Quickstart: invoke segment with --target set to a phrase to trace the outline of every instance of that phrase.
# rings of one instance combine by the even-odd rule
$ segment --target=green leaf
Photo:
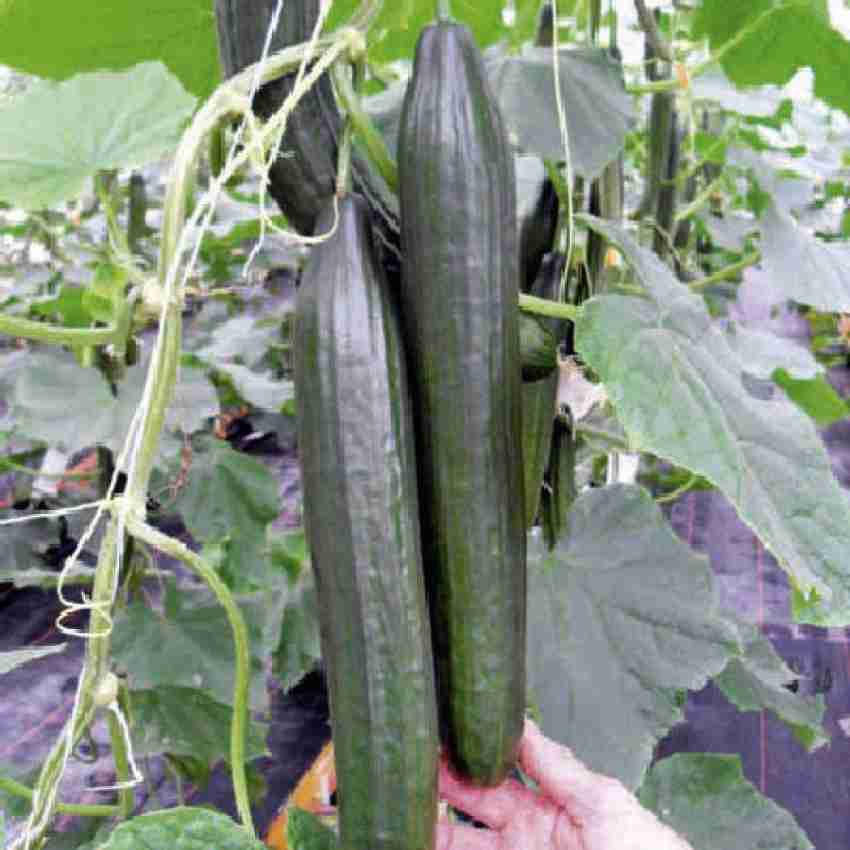
[[[175,504],[193,537],[200,542],[211,543],[229,539],[234,546],[255,543],[265,543],[267,525],[279,515],[281,507],[277,480],[270,470],[256,459],[233,450],[225,441],[205,437],[197,441],[193,453],[193,462],[188,479]]]
[[[137,167],[159,159],[176,146],[183,128],[194,107],[195,101],[161,63],[147,63],[121,73],[100,72],[78,76],[58,84],[41,81],[2,108],[0,124],[0,198],[25,209],[36,209],[80,196],[86,181],[100,170]],[[41,8],[40,17],[48,17]]]
[[[564,108],[569,130],[570,154],[574,173],[587,179],[595,178],[608,163],[615,159],[625,145],[625,136],[633,120],[633,102],[625,90],[621,65],[602,49],[573,49],[559,52],[559,75]],[[490,81],[509,130],[515,133],[520,149],[559,162],[564,159],[564,147],[561,135],[555,96],[552,49],[526,46],[520,54],[507,54],[502,51],[489,51],[485,58]]]
[[[132,3],[104,3],[100,0],[77,0],[71,4],[58,0],[42,0],[37,4],[4,0],[0,4],[0,63],[31,74],[55,80],[62,80],[82,72],[103,69],[122,70],[146,61],[161,60],[191,93],[202,99],[210,94],[220,78],[213,7],[209,0],[138,0]]]
[[[421,29],[435,20],[435,4],[418,0],[395,0],[384,4],[370,32],[369,56],[373,61],[385,63],[401,59],[411,59]],[[477,0],[473,2],[453,3],[452,12],[456,18],[470,27],[480,48],[505,39],[516,45],[532,37],[536,28],[537,15],[540,4],[539,0],[515,0],[516,19],[513,26],[508,26],[503,16],[504,0]],[[349,20],[352,14],[360,5],[359,0],[335,0],[326,29],[330,30]]]
[[[132,732],[134,752],[137,757],[164,753],[197,758],[209,766],[221,759],[229,760],[230,752],[229,746],[232,709],[194,688],[163,686],[148,690],[131,691],[132,718],[133,722]],[[249,719],[246,747],[246,761],[266,754],[265,741],[268,725]]]
[[[12,394],[12,411],[19,431],[35,439],[62,446],[71,452],[97,443],[117,451],[122,445],[142,394],[147,373],[147,360],[127,370],[126,377],[117,388],[117,396],[113,394],[108,384],[98,371],[80,367],[69,353],[57,350],[34,352],[19,373]],[[213,388],[201,370],[183,367],[180,371],[178,382],[166,419],[168,426],[189,433],[201,427],[206,419],[218,412],[218,402]]]
[[[287,846],[293,850],[336,850],[338,842],[335,832],[312,813],[293,806],[288,812],[287,821]]]
[[[24,649],[4,652],[0,652],[0,675],[7,673],[31,661],[62,652],[66,649],[67,644],[63,643],[40,648]]]
[[[294,387],[292,380],[281,380],[274,378],[270,371],[262,372],[256,372],[245,366],[237,364],[229,364],[219,369],[230,377],[239,396],[253,406],[262,409],[280,412],[286,402],[294,398]]]
[[[617,485],[585,491],[575,502],[568,518],[568,532],[549,556],[538,535],[529,538],[528,643],[528,680],[532,699],[540,709],[544,732],[569,746],[593,769],[616,777],[632,788],[637,787],[652,757],[654,745],[682,715],[676,692],[684,688],[698,689],[723,668],[730,654],[737,651],[737,633],[718,612],[710,567],[673,534],[661,511],[644,489]]]
[[[652,769],[639,792],[639,801],[657,814],[660,819],[686,838],[696,850],[753,850],[758,847],[773,850],[815,850],[790,813],[760,793],[744,776],[739,756],[703,754],[676,754],[657,763]]]
[[[771,291],[780,299],[789,299],[824,312],[849,312],[850,308],[850,252],[846,245],[839,246],[827,245],[799,226],[789,214],[782,211],[772,202],[761,219],[763,261]]]
[[[127,281],[127,272],[109,261],[99,263],[92,280],[87,288],[83,292],[83,305],[90,317],[97,321],[109,324],[116,316],[116,307],[124,300]]]
[[[286,692],[301,680],[306,673],[313,669],[322,656],[320,638],[318,605],[313,572],[309,565],[303,529],[283,535],[275,534],[271,539],[271,553],[272,563],[285,572],[288,578],[287,596],[277,643],[273,653],[273,673],[280,680],[282,690]]]
[[[794,378],[785,369],[777,369],[772,378],[793,402],[820,427],[826,427],[850,415],[850,407],[838,394],[826,378],[821,374],[812,379],[802,380]]]
[[[845,625],[850,604],[850,568],[846,556],[850,543],[850,504],[834,477],[828,457],[812,421],[770,383],[749,377],[747,362],[730,346],[723,331],[713,324],[702,299],[676,280],[671,271],[651,252],[639,246],[623,229],[591,217],[582,219],[621,249],[647,294],[642,298],[614,295],[596,297],[585,303],[576,328],[576,347],[603,382],[634,449],[650,452],[700,474],[722,490],[808,599],[805,621],[823,625]]]
[[[250,367],[256,367],[266,354],[269,347],[280,339],[279,324],[272,324],[249,315],[240,315],[222,320],[216,320],[215,306],[205,305],[204,316],[212,321],[203,345],[193,353],[208,365],[225,371],[235,362],[240,362]]]
[[[621,66],[602,49],[572,49],[559,52],[559,70],[564,108],[569,129],[570,153],[574,172],[589,179],[599,174],[624,148],[626,133],[633,120],[632,100],[625,91]],[[491,85],[508,128],[515,134],[520,149],[554,161],[563,161],[564,151],[556,107],[551,49],[528,47],[519,54],[506,53],[504,49],[494,48],[485,54],[485,62]],[[400,82],[364,100],[365,108],[393,151],[397,147],[399,124],[406,82]]]
[[[68,327],[85,327],[91,325],[92,317],[85,307],[83,301],[85,290],[77,286],[65,284],[55,297],[33,303],[30,307],[32,313],[46,318],[57,319],[64,325]]]
[[[165,686],[202,689],[221,704],[232,705],[235,670],[235,653],[232,633],[224,609],[216,603],[190,605],[170,582],[166,591],[164,612],[157,612],[140,600],[136,600],[116,615],[113,637],[113,656],[117,664],[129,672],[130,685],[133,690],[148,690]],[[268,696],[264,685],[263,666],[268,599],[265,594],[240,602],[251,639],[252,674],[250,696],[252,708],[266,710]]]
[[[222,813],[203,808],[179,807],[137,816],[118,825],[105,843],[101,844],[98,850],[138,850],[142,848],[180,850],[265,850],[265,846],[258,840],[249,836],[244,828]]]
[[[792,692],[785,686],[799,678],[775,651],[770,641],[751,624],[739,623],[738,627],[744,642],[744,651],[740,657],[732,658],[722,673],[715,677],[714,682],[740,711],[769,710],[790,727],[802,745],[808,750],[814,750],[829,742],[829,735],[822,725],[825,707],[822,695],[813,698]]]
[[[58,543],[59,539],[57,523],[45,518],[33,518],[23,522],[0,526],[0,581],[13,581],[15,576],[22,571],[40,568],[45,572],[43,554],[50,545]],[[18,520],[24,518],[22,512],[1,510],[0,520]],[[55,578],[57,574],[53,571],[51,575]]]
[[[850,46],[845,38],[830,26],[829,17],[822,3],[811,0],[753,0],[743,3],[738,0],[704,0],[694,19],[694,38],[707,37],[712,50],[720,49],[735,37],[739,41],[722,55],[721,65],[731,81],[741,87],[768,84],[785,85],[801,67],[809,67],[814,71],[814,94],[829,105],[850,114],[850,91],[846,84],[850,71]]]
[[[823,367],[819,364],[810,350],[794,340],[765,331],[749,328],[739,325],[731,325],[726,336],[728,343],[738,356],[741,362],[747,364],[747,373],[761,379],[769,379],[777,369],[782,369],[799,379],[811,379],[823,372]]]

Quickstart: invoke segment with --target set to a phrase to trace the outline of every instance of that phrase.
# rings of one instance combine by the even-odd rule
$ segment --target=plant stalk
[[[181,542],[163,534],[130,514],[127,518],[127,531],[152,546],[184,563],[200,576],[210,588],[226,612],[233,636],[236,653],[236,662],[230,746],[230,759],[237,809],[243,824],[250,833],[254,833],[245,769],[245,742],[247,725],[250,675],[250,660],[248,632],[242,615],[230,591],[212,567],[200,556],[193,552]]]
[[[332,70],[333,81],[343,109],[351,122],[359,140],[363,142],[372,161],[387,184],[393,192],[398,192],[398,172],[396,164],[380,133],[362,108],[354,87],[344,67],[338,65]]]

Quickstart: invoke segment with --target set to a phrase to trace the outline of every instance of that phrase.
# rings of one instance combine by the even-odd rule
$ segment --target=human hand
[[[545,737],[533,722],[527,720],[519,751],[519,764],[526,775],[537,783],[538,789],[534,790],[511,778],[494,788],[477,788],[458,778],[443,761],[440,768],[440,794],[448,803],[489,827],[485,829],[442,820],[438,827],[436,850],[693,850],[689,844],[642,806],[619,781],[590,771],[568,749]]]

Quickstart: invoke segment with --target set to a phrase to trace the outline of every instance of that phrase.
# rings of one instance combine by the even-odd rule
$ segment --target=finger
[[[498,834],[488,829],[481,829],[470,826],[452,822],[443,817],[437,825],[436,835],[435,850],[497,850],[500,839]]]
[[[523,771],[536,782],[544,793],[554,800],[563,803],[573,802],[592,809],[600,789],[608,786],[614,781],[592,772],[566,747],[546,738],[534,722],[526,718],[524,731],[519,750],[519,762]]]
[[[515,817],[520,809],[527,809],[535,804],[536,796],[534,792],[515,780],[509,778],[498,786],[487,788],[474,787],[453,772],[445,760],[441,760],[439,779],[440,796],[451,805],[484,824],[492,829],[499,830],[505,827],[510,820]]]

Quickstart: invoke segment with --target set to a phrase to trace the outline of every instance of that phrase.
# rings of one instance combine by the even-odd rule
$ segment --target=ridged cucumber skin
[[[480,785],[498,784],[514,766],[525,708],[526,563],[521,438],[521,399],[518,339],[519,250],[517,236],[514,165],[502,120],[490,90],[479,51],[465,26],[442,20],[422,30],[401,117],[398,153],[403,256],[402,309],[411,358],[416,409],[424,559],[431,606],[441,726],[449,758],[457,771]]]
[[[304,96],[289,117],[281,146],[281,154],[271,166],[269,191],[291,225],[301,234],[312,235],[316,230],[316,220],[335,190],[339,142],[342,134],[342,121],[329,76],[325,73]],[[260,58],[265,38],[265,27],[276,5],[276,0],[252,0],[251,6],[243,0],[216,0],[219,51],[225,76],[229,77]],[[382,262],[390,274],[397,275],[400,261],[398,254],[399,228],[397,199],[365,157],[355,150],[352,154],[352,172],[355,190],[367,198],[377,231],[375,235]],[[272,52],[309,40],[319,16],[322,0],[286,0],[279,24],[269,47]],[[280,106],[293,89],[294,75],[288,75],[260,87],[253,104],[256,114],[266,121]]]
[[[432,850],[437,808],[438,726],[431,637],[422,566],[414,434],[398,308],[375,257],[366,202],[351,195],[341,201],[337,231],[329,240],[315,247],[305,268],[297,297],[294,345],[297,421],[306,531],[319,596],[322,651],[326,661],[338,785],[341,847],[387,850]],[[328,231],[334,222],[332,208],[320,215],[319,227]]]
[[[522,383],[522,448],[525,502],[525,520],[527,528],[531,528],[537,518],[540,506],[541,490],[550,453],[558,387],[559,372],[557,370],[540,380]],[[542,261],[538,275],[530,291],[535,296],[553,300],[557,299],[565,261],[564,254],[550,252]],[[558,339],[564,334],[559,320],[553,320],[549,326],[553,339]],[[528,369],[523,359],[523,377]]]

